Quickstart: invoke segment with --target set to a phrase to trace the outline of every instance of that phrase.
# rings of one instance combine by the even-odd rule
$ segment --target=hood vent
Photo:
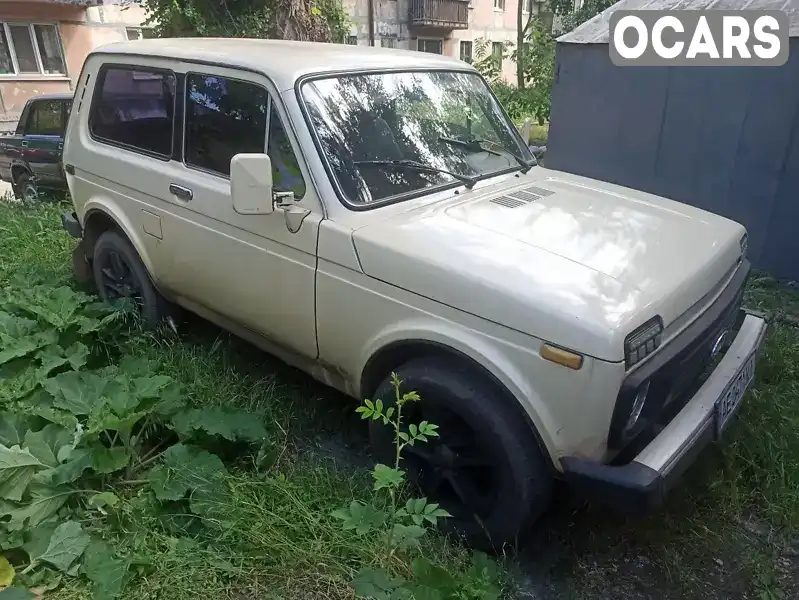
[[[531,186],[490,200],[490,202],[509,208],[517,208],[523,206],[541,198],[552,195],[554,192],[539,187]]]

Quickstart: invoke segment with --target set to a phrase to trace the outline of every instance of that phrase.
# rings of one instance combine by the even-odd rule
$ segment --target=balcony
[[[468,29],[469,0],[409,0],[409,24],[413,27],[432,27],[448,29]]]
[[[81,7],[95,6],[103,4],[103,0],[25,0],[26,4],[44,4],[59,5]],[[6,2],[20,3],[19,0],[0,0],[0,5]]]

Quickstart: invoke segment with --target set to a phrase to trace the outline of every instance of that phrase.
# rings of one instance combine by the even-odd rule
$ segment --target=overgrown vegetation
[[[363,435],[351,403],[235,339],[202,322],[189,322],[178,337],[166,331],[154,336],[140,334],[125,311],[110,310],[72,287],[68,268],[72,241],[58,226],[58,208],[12,206],[0,202],[0,286],[2,290],[0,408],[0,585],[0,600],[29,600],[34,593],[51,600],[84,600],[120,597],[133,600],[260,599],[348,599],[358,590],[381,598],[410,598],[481,599],[493,598],[507,580],[496,563],[415,528],[445,516],[425,500],[409,498],[395,464],[368,470]],[[799,293],[758,274],[750,283],[745,304],[771,314],[770,330],[758,366],[757,382],[721,446],[708,448],[668,499],[666,508],[643,520],[618,517],[603,509],[576,504],[569,494],[562,495],[529,536],[526,554],[502,564],[520,575],[504,587],[512,598],[517,585],[539,598],[632,599],[655,588],[662,599],[799,598]],[[365,401],[360,408],[362,418],[378,419],[402,433],[401,415]],[[397,524],[409,528],[386,543]],[[431,437],[427,427],[407,435]]]
[[[560,27],[560,33],[566,33],[571,31],[583,23],[615,4],[617,0],[585,0],[578,10],[574,11],[574,0],[548,0],[551,12],[560,17],[561,24]]]
[[[172,0],[145,0],[149,23],[153,25],[157,34],[166,37],[191,36],[216,37],[242,37],[343,42],[348,34],[349,19],[340,0],[183,0],[179,2]]]
[[[517,22],[518,28],[516,43],[504,42],[501,53],[492,53],[492,43],[483,39],[476,40],[474,48],[474,66],[489,80],[503,105],[515,121],[522,121],[528,118],[542,126],[549,120],[551,109],[551,97],[554,80],[555,50],[555,37],[570,31],[615,3],[611,0],[588,0],[575,12],[573,0],[550,0],[547,7],[560,21],[558,29],[554,34],[548,20],[530,13],[525,18],[522,9],[524,4],[520,2],[518,6]],[[501,75],[501,66],[504,59],[512,59],[516,67],[516,84],[507,83]]]
[[[412,557],[410,577],[394,574],[389,569],[397,553],[414,553],[431,526],[435,526],[439,519],[451,517],[448,512],[425,498],[408,498],[404,503],[398,502],[402,497],[406,481],[406,473],[400,467],[402,452],[406,447],[425,443],[431,438],[438,437],[438,425],[424,421],[405,427],[402,420],[402,409],[408,403],[422,400],[416,392],[401,393],[401,381],[393,374],[394,403],[385,407],[381,399],[373,401],[367,399],[355,410],[365,419],[371,419],[391,428],[394,434],[394,465],[377,464],[372,471],[375,496],[371,504],[354,500],[347,506],[338,509],[331,514],[342,521],[344,528],[375,536],[382,544],[383,552],[375,559],[375,566],[361,568],[354,582],[355,592],[363,597],[381,600],[423,599],[444,600],[461,600],[469,598],[484,600],[498,600],[502,590],[497,584],[500,574],[495,563],[483,554],[476,554],[466,577],[459,579],[427,558],[420,556]]]
[[[115,598],[194,598],[200,593],[211,598],[346,598],[390,581],[397,599],[404,590],[434,589],[441,600],[487,600],[499,597],[499,568],[487,557],[474,558],[449,542],[425,533],[418,520],[432,524],[447,513],[421,499],[405,500],[402,470],[377,465],[374,488],[390,495],[392,509],[381,522],[374,521],[389,504],[379,502],[359,472],[341,470],[302,450],[302,434],[291,434],[294,420],[304,420],[303,434],[313,430],[314,401],[296,413],[291,410],[291,396],[272,374],[245,374],[253,368],[235,355],[253,351],[217,339],[177,338],[167,330],[155,336],[142,334],[126,306],[107,307],[72,286],[67,273],[69,238],[59,231],[54,207],[0,206],[0,542],[0,600],[28,599],[46,593],[48,598],[111,600]],[[406,443],[418,443],[435,433],[435,426],[414,427]],[[382,527],[388,538],[366,529],[366,522]],[[393,410],[365,415],[390,420]]]

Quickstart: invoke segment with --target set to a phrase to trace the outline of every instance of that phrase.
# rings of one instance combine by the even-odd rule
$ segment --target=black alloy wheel
[[[127,299],[133,302],[141,317],[145,328],[154,329],[159,325],[160,321],[170,315],[170,306],[153,285],[145,267],[132,244],[122,235],[116,231],[105,231],[99,237],[94,246],[92,265],[92,270],[96,288],[102,300],[109,302]]]
[[[439,521],[443,532],[463,537],[472,546],[481,549],[499,551],[504,544],[514,543],[529,524],[543,512],[548,505],[554,481],[552,466],[542,450],[532,429],[520,410],[497,385],[470,365],[446,358],[431,357],[415,359],[397,368],[396,373],[402,383],[400,392],[416,391],[422,400],[403,405],[403,428],[425,421],[438,425],[439,437],[404,448],[400,466],[408,472],[408,479],[417,489],[416,494],[438,503],[453,516]],[[369,421],[370,436],[377,461],[393,465],[395,449],[393,429],[379,421]],[[389,375],[379,386],[373,397],[391,406],[396,395]]]
[[[463,524],[475,521],[483,521],[490,516],[491,509],[495,502],[498,489],[499,459],[487,443],[487,439],[454,412],[432,402],[405,405],[405,422],[417,424],[423,421],[439,425],[440,436],[427,442],[405,447],[402,467],[408,470],[412,482],[416,484],[425,497],[434,498],[450,513],[455,521]]]
[[[132,269],[118,252],[112,250],[102,255],[103,263],[98,265],[101,275],[102,297],[110,302],[121,299],[131,299],[140,311],[143,303],[141,284],[137,279]]]

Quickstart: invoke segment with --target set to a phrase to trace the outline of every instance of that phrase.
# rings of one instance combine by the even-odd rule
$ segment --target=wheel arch
[[[141,259],[150,277],[153,282],[153,265],[144,245],[133,224],[125,215],[123,211],[117,209],[109,200],[93,200],[85,204],[83,218],[83,239],[87,257],[91,259],[96,241],[104,231],[115,230],[128,239]]]
[[[428,357],[443,358],[466,365],[497,388],[513,410],[523,419],[536,439],[551,468],[557,470],[557,454],[554,442],[549,435],[542,416],[537,408],[537,398],[530,402],[519,401],[522,386],[518,385],[515,376],[502,368],[475,344],[468,346],[461,344],[418,337],[391,341],[381,346],[372,353],[362,369],[359,384],[360,395],[367,398],[373,395],[382,380],[391,372],[412,358]]]
[[[23,163],[17,162],[11,165],[11,174],[12,180],[15,185],[17,184],[20,176],[24,173],[26,173],[32,176],[32,172],[29,166]]]

